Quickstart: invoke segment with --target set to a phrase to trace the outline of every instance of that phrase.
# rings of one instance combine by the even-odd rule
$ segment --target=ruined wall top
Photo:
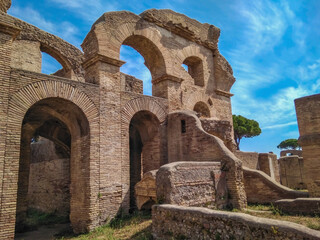
[[[154,9],[149,9],[140,14],[139,16],[127,11],[107,12],[105,13],[93,24],[92,29],[98,24],[102,22],[106,22],[110,26],[120,25],[122,21],[123,22],[127,22],[129,21],[134,22],[134,18],[137,22],[143,20],[148,22],[156,24],[158,26],[189,40],[205,46],[210,49],[217,49],[217,45],[220,34],[220,29],[214,26],[207,23],[201,23],[194,19],[189,18],[185,15],[175,12],[169,9],[164,9],[160,10]]]
[[[185,38],[198,43],[212,49],[216,48],[220,34],[220,29],[214,26],[207,23],[203,24],[182,14],[173,11],[168,9],[159,10],[153,9],[143,11],[140,15],[143,19],[147,21],[152,22],[159,26],[167,29],[172,32]]]
[[[7,11],[11,6],[11,0],[0,0],[0,12],[7,12]]]
[[[83,61],[83,53],[76,47],[62,39],[54,35],[44,31],[32,25],[17,18],[11,16],[5,13],[0,11],[0,24],[8,25],[13,26],[19,30],[19,34],[16,36],[16,40],[25,40],[35,42],[39,42],[41,51],[46,53],[50,55],[58,61],[66,71],[73,70],[76,76],[75,78],[79,81],[84,81],[83,76],[84,75],[83,70],[81,64]],[[0,0],[0,4],[1,3],[5,2]]]

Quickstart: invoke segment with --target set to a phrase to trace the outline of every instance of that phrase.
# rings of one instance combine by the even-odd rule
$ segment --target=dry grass
[[[119,240],[147,240],[152,239],[151,230],[151,215],[143,213],[138,213],[133,215],[115,219],[109,224],[100,227],[90,233],[77,236],[67,236],[67,234],[57,239],[87,240]]]
[[[320,217],[318,216],[310,216],[294,215],[290,215],[284,214],[272,205],[248,205],[248,210],[243,210],[244,213],[259,217],[269,218],[279,220],[292,222],[303,225],[312,229],[319,230],[320,230]]]

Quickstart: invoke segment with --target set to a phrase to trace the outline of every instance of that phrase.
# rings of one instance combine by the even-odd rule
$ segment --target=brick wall
[[[231,203],[235,208],[243,208],[246,204],[246,199],[243,184],[242,166],[240,160],[236,158],[233,154],[224,144],[221,139],[207,133],[202,129],[200,121],[192,111],[178,111],[168,114],[168,121],[167,131],[168,135],[168,163],[180,161],[209,161],[220,162],[222,166],[222,171],[225,171],[227,175],[227,182],[228,190],[232,198]]]
[[[242,165],[245,167],[247,167],[253,169],[259,169],[259,153],[255,152],[244,152],[238,150],[233,153],[242,161]]]
[[[0,140],[0,171],[1,175],[0,180],[0,238],[7,239],[13,238],[14,234],[15,219],[15,215],[11,214],[12,210],[16,208],[16,177],[11,178],[12,174],[18,175],[17,174],[18,163],[13,161],[8,154],[16,152],[19,150],[15,144],[19,145],[13,135],[16,130],[11,133],[12,128],[8,129],[8,121],[12,121],[8,117],[9,96],[10,82],[10,59],[12,48],[12,39],[14,35],[18,33],[18,30],[11,24],[0,20],[0,100],[0,135],[2,136]],[[12,179],[9,181],[4,181],[7,179]],[[10,165],[5,163],[10,162]],[[16,126],[20,128],[22,126]]]
[[[48,213],[54,213],[58,215],[68,216],[70,211],[70,194],[69,190],[70,180],[70,158],[62,158],[58,152],[57,154],[56,146],[53,142],[42,137],[41,140],[31,144],[31,158],[29,178],[28,197],[27,195],[28,204],[28,208],[33,208]]]
[[[295,100],[295,105],[300,136],[298,141],[300,146],[302,146],[302,154],[304,161],[304,170],[305,182],[311,197],[320,197],[320,174],[319,176],[320,166],[319,156],[320,152],[319,150],[320,142],[319,134],[320,132],[320,123],[319,119],[320,117],[319,104],[320,98],[320,94],[315,94],[317,95],[313,95],[301,98]]]

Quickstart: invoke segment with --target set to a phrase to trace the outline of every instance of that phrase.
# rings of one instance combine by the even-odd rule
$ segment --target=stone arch
[[[210,110],[207,104],[201,101],[199,102],[197,102],[194,106],[193,111],[198,112],[196,113],[200,114],[200,117],[210,118],[211,117],[210,112]]]
[[[130,206],[130,202],[132,195],[130,192],[134,187],[129,185],[131,184],[130,177],[130,142],[130,128],[131,120],[138,114],[146,114],[150,116],[158,121],[158,126],[166,120],[167,112],[166,108],[160,103],[153,99],[149,97],[140,97],[131,100],[126,103],[122,109],[121,114],[121,133],[122,157],[122,171],[123,193],[123,208],[129,210]],[[140,137],[145,138],[144,135]]]
[[[18,116],[23,118],[28,109],[34,104],[39,101],[46,98],[53,98],[53,97],[66,99],[72,102],[76,105],[83,111],[87,118],[89,122],[93,121],[97,117],[99,112],[97,108],[91,99],[83,92],[70,84],[64,82],[58,81],[54,81],[51,80],[47,81],[41,81],[29,84],[16,92],[17,93],[13,94],[10,100],[10,109]]]
[[[15,25],[21,29],[20,33],[15,40],[24,40],[36,42],[40,43],[40,50],[48,54],[58,61],[63,67],[64,75],[71,79],[79,81],[84,82],[84,77],[82,65],[83,59],[83,53],[78,48],[58,37],[52,34],[45,32],[34,26],[21,20],[15,18],[16,19],[12,19]]]
[[[149,69],[153,78],[157,78],[169,73],[171,69],[168,67],[171,60],[170,52],[161,44],[162,35],[155,25],[146,21],[139,16],[127,11],[121,11],[117,12],[104,13],[94,24],[91,30],[86,37],[82,45],[86,58],[88,59],[96,54],[102,55],[112,59],[119,60],[120,54],[120,49],[123,44],[130,46],[137,50],[146,60],[146,65]],[[157,59],[157,64],[152,63],[151,56]],[[152,51],[149,50],[151,46]]]
[[[135,113],[139,112],[140,111],[148,111],[152,113],[159,119],[160,123],[164,122],[166,118],[167,114],[167,112],[165,109],[165,107],[160,105],[157,101],[152,99],[153,98],[145,97],[141,97],[130,100],[129,102],[126,103],[126,104],[122,109],[121,113],[122,125],[128,125],[130,122]]]
[[[204,94],[194,94],[189,97],[185,103],[185,108],[189,110],[193,110],[194,112],[194,108],[197,103],[201,102],[206,105],[209,109],[210,117],[215,117],[216,115],[215,109],[213,108],[212,107],[212,99],[206,95]]]
[[[12,169],[9,171],[17,173],[24,167],[18,165],[23,161],[19,161],[20,150],[23,151],[22,144],[26,145],[31,132],[35,129],[34,123],[30,123],[26,132],[21,126],[28,112],[40,103],[46,102],[51,104],[50,106],[56,109],[55,113],[46,107],[41,107],[37,108],[40,112],[49,114],[67,124],[70,131],[77,134],[79,140],[71,149],[75,153],[73,159],[77,158],[72,165],[77,167],[71,171],[71,178],[77,177],[81,183],[81,192],[75,184],[71,188],[74,196],[70,201],[71,211],[70,217],[74,232],[81,233],[93,228],[96,223],[94,217],[98,215],[97,211],[92,205],[96,200],[96,193],[98,193],[98,186],[93,186],[89,180],[89,176],[98,176],[98,170],[91,170],[89,166],[99,160],[97,148],[93,143],[99,141],[97,135],[99,119],[99,112],[92,100],[83,92],[77,88],[71,85],[61,81],[53,81],[41,81],[29,84],[19,90],[12,95],[9,102],[8,116],[11,120],[8,126],[11,133],[7,135],[7,139],[11,139],[6,147],[9,149],[14,149],[14,151],[9,151],[6,157],[11,160],[5,162],[5,168]],[[3,183],[3,188],[6,189],[5,185],[11,185],[12,192],[8,201],[16,203],[18,174],[8,176],[7,183]],[[78,124],[78,130],[74,127],[72,127],[72,123],[68,116],[63,116],[63,113],[68,112],[72,115],[74,113],[66,106],[73,106],[74,109],[78,109],[78,113],[83,116],[81,121],[73,117],[74,125]],[[17,208],[13,208],[11,211],[6,213],[14,220]],[[58,101],[62,108],[58,109],[53,102]],[[67,103],[63,110],[64,103]],[[84,172],[79,169],[86,169]]]
[[[166,73],[166,65],[162,54],[158,47],[150,40],[144,36],[140,35],[131,35],[124,40],[123,45],[126,45],[132,47],[142,55],[145,61],[145,65],[149,70],[153,79],[156,79],[162,76]]]
[[[192,44],[185,48],[177,54],[177,58],[178,58],[181,64],[180,65],[184,64],[188,66],[188,71],[189,75],[193,78],[194,82],[194,84],[200,86],[204,86],[205,84],[205,79],[204,69],[205,69],[207,65],[205,56],[200,52],[201,48],[200,47],[195,45],[196,44]],[[182,70],[182,67],[180,67],[180,70]]]

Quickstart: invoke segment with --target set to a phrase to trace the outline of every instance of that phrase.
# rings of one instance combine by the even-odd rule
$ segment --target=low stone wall
[[[275,202],[274,205],[278,208],[283,212],[293,214],[312,215],[312,216],[316,215],[319,216],[320,214],[320,198],[298,198],[296,199],[283,199]]]
[[[279,164],[277,159],[277,155],[276,155],[272,153],[259,153],[259,162],[258,164],[259,166],[258,170],[262,171],[271,177],[271,178],[280,183],[280,177]]]
[[[279,161],[280,167],[281,182],[283,185],[293,189],[306,189],[307,187],[306,188],[303,166],[303,158],[296,155],[292,155],[294,156],[288,156],[280,157]]]
[[[262,171],[250,169],[245,167],[243,167],[244,180],[245,190],[247,197],[248,203],[261,203],[261,204],[273,202],[282,199],[289,199],[309,197],[307,192],[295,191],[280,184],[273,179]]]
[[[246,167],[253,169],[258,169],[259,167],[259,153],[255,152],[245,152],[237,150],[234,153],[238,159],[239,158],[242,162],[242,164],[245,168]]]
[[[156,177],[156,182],[157,198],[159,202],[187,206],[208,206],[220,208],[226,207],[228,203],[228,194],[226,178],[226,173],[220,170],[221,166],[221,162],[174,162],[176,163],[167,164],[161,167],[158,171]]]
[[[195,207],[184,207],[172,205],[155,205],[152,210],[152,231],[154,239],[159,239],[163,240],[168,239],[247,239],[269,239],[320,239],[320,232],[295,223],[251,216],[246,214],[211,210],[210,209]]]
[[[278,160],[276,155],[272,153],[264,153],[250,152],[246,152],[238,151],[238,150],[233,153],[242,161],[243,166],[252,169],[254,169],[262,171],[278,182],[280,182],[280,173]]]

